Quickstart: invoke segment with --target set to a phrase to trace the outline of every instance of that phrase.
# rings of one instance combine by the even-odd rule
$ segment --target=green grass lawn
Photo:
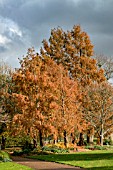
[[[77,166],[85,168],[89,170],[113,170],[113,150],[106,151],[102,151],[98,150],[98,151],[81,152],[79,152],[71,154],[60,154],[44,155],[30,156],[30,158],[33,158],[41,160],[52,161],[70,165]]]
[[[31,170],[31,168],[18,164],[14,163],[15,162],[10,162],[11,160],[8,153],[4,151],[0,151],[0,170]],[[2,162],[5,161],[7,162]]]
[[[0,162],[0,170],[32,170],[32,169],[26,166],[18,164],[11,162],[7,162],[3,163],[5,162]]]

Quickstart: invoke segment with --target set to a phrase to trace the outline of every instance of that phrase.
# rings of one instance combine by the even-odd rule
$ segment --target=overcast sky
[[[80,24],[83,30],[87,32],[94,46],[95,53],[102,54],[109,56],[113,56],[113,0],[0,0],[0,58],[9,63],[13,67],[19,67],[19,62],[18,58],[20,58],[25,55],[29,47],[34,47],[37,51],[42,45],[42,39],[49,39],[51,29],[59,26],[65,30],[71,30],[74,25]]]

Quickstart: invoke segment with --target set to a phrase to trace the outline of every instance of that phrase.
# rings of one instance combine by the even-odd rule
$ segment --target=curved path
[[[12,157],[12,160],[17,163],[20,164],[25,165],[34,169],[35,170],[74,170],[72,169],[79,170],[85,170],[79,167],[77,167],[61,164],[52,162],[42,161],[31,159],[21,157],[15,156],[16,157]]]

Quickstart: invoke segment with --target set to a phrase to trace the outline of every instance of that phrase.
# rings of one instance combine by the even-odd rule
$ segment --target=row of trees
[[[33,139],[39,138],[40,146],[43,146],[43,137],[53,136],[54,140],[56,140],[60,137],[64,137],[64,145],[67,146],[68,140],[70,135],[72,143],[76,142],[76,137],[78,133],[80,137],[78,145],[83,145],[83,133],[87,133],[88,138],[87,139],[90,143],[90,136],[96,134],[102,146],[103,144],[103,138],[112,132],[113,124],[112,125],[113,111],[113,87],[107,82],[103,68],[99,67],[96,61],[93,57],[93,46],[87,34],[81,30],[81,26],[77,25],[70,31],[65,32],[61,28],[53,29],[50,36],[49,41],[45,40],[43,42],[43,46],[40,51],[40,54],[36,53],[33,48],[29,49],[27,55],[20,62],[20,68],[10,74],[10,81],[6,82],[7,86],[6,90],[1,92],[5,102],[1,104],[2,107],[1,114],[4,118],[6,114],[10,120],[8,127],[13,135],[21,135],[25,134],[29,136]],[[2,115],[4,109],[5,115]]]

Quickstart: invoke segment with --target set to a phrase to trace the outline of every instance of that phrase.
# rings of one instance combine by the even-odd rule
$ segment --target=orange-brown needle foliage
[[[43,46],[41,49],[41,54],[45,54],[51,58],[57,63],[60,64],[60,62],[69,73],[70,78],[78,82],[80,88],[81,88],[82,97],[83,99],[86,94],[86,87],[93,83],[97,82],[101,82],[105,81],[105,78],[103,69],[99,69],[96,64],[96,60],[92,58],[93,54],[93,46],[87,33],[83,31],[82,30],[80,26],[81,25],[77,25],[73,27],[71,31],[65,31],[60,28],[55,29],[51,30],[51,35],[49,39],[49,41],[45,40],[43,40]],[[84,124],[84,105],[81,105],[82,115],[83,113],[83,119],[81,119],[81,126],[79,126],[79,130],[85,130],[88,124]]]
[[[40,130],[44,135],[44,132],[53,134],[56,138],[59,130],[60,134],[62,130],[66,130],[68,133],[73,131],[75,127],[79,124],[80,114],[77,116],[78,112],[77,111],[80,104],[79,99],[81,98],[77,83],[69,78],[68,73],[63,67],[62,65],[57,65],[53,60],[49,58],[45,55],[40,56],[35,53],[33,49],[29,49],[27,56],[20,61],[21,65],[21,68],[17,70],[13,76],[13,80],[14,86],[12,97],[15,99],[16,107],[20,109],[20,114],[17,113],[14,117],[13,122],[13,126],[19,131],[25,131],[28,135],[28,133],[32,136]]]
[[[49,39],[49,42],[45,40],[43,42],[43,48],[41,49],[41,53],[44,54],[44,53],[54,59],[58,64],[61,63],[62,63],[65,68],[69,71],[70,77],[75,79],[83,86],[89,85],[92,81],[101,81],[105,80],[104,73],[102,69],[99,70],[96,65],[96,60],[92,59],[91,56],[93,56],[93,46],[87,33],[83,31],[82,30],[79,24],[78,26],[74,26],[72,30],[66,32],[64,31],[60,28],[54,29],[51,31],[51,35]]]

